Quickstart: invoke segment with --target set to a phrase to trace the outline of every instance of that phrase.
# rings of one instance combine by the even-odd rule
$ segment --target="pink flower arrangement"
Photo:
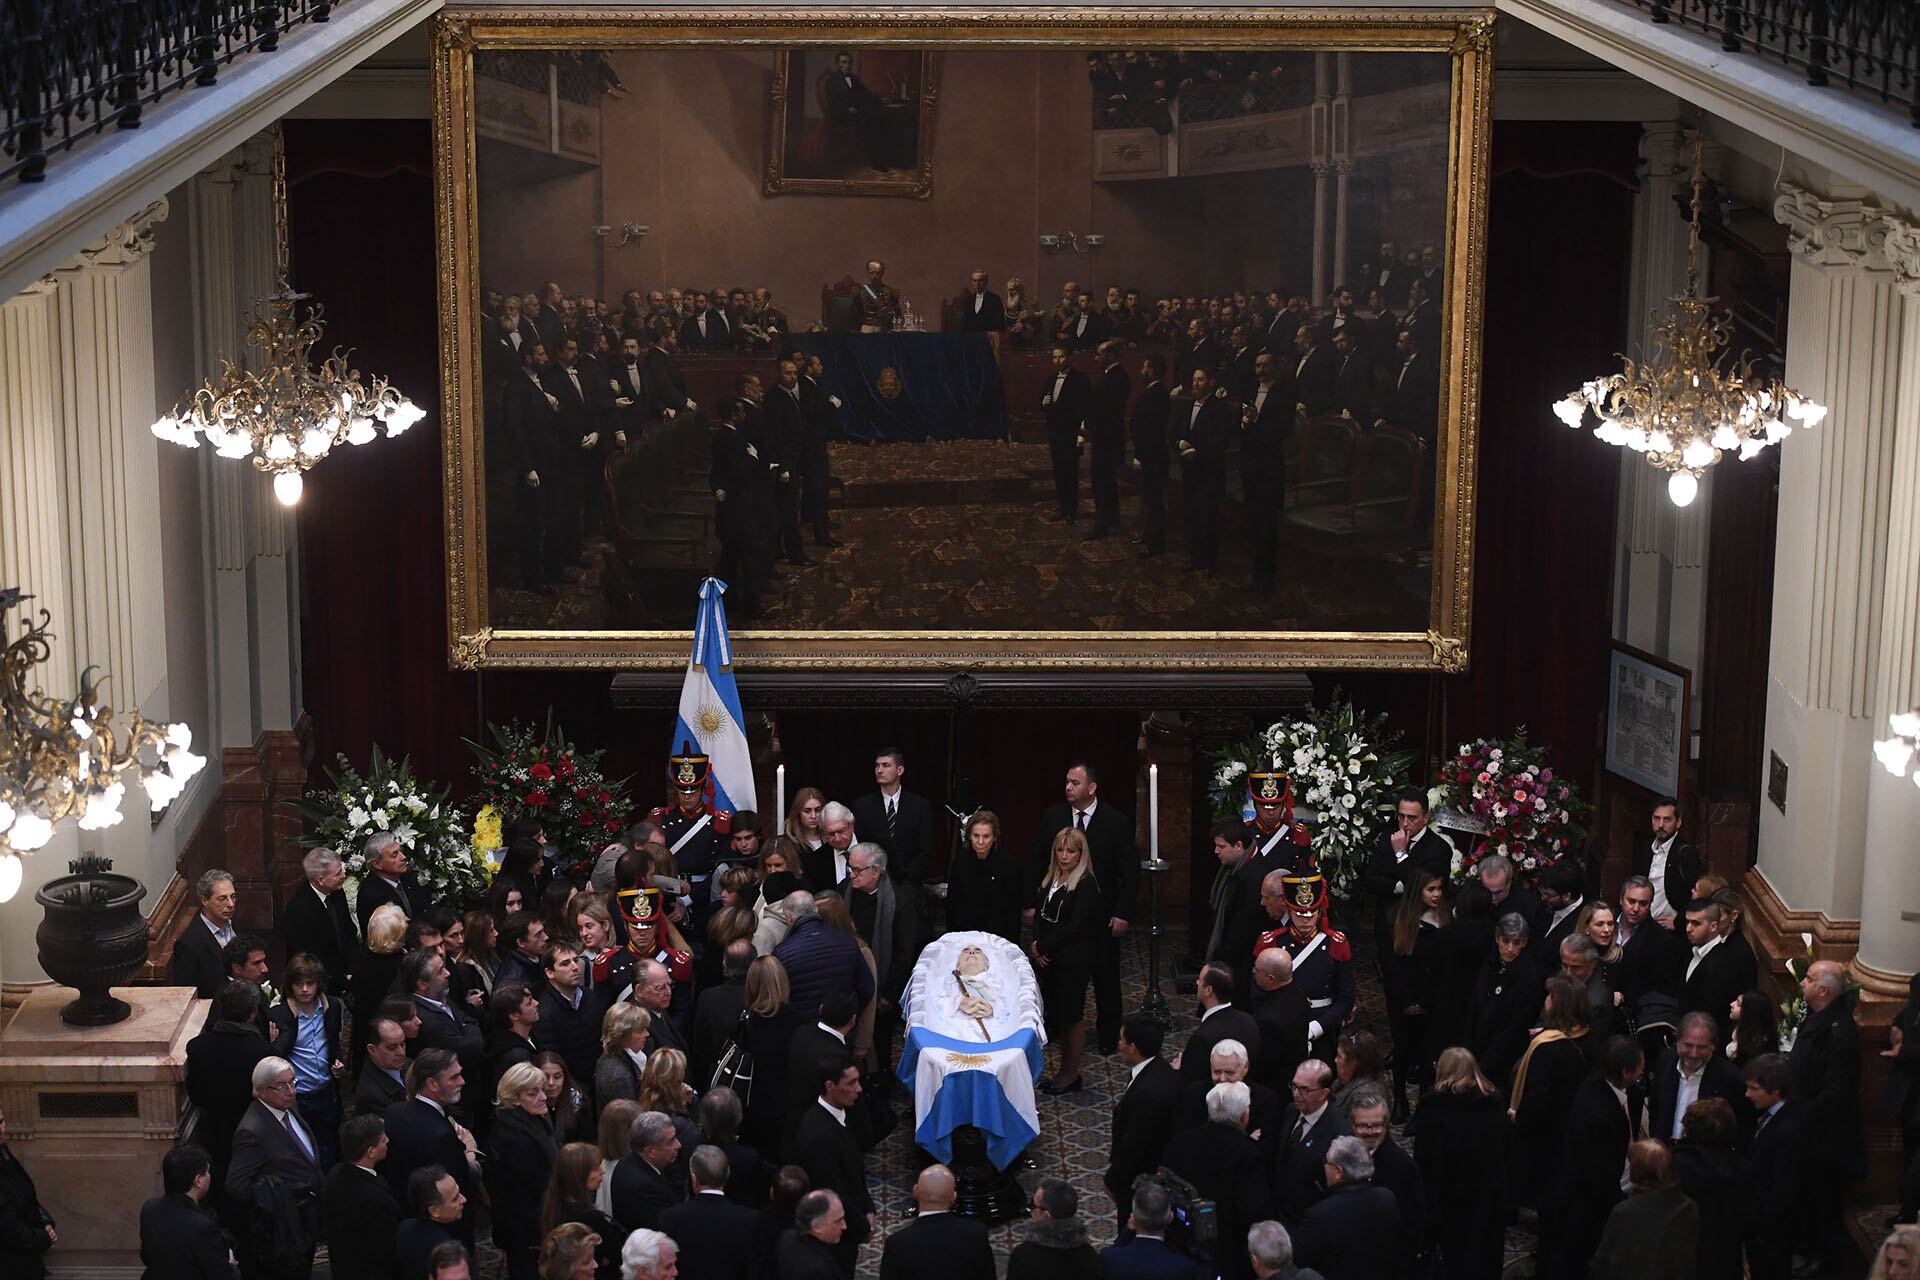
[[[1568,782],[1556,777],[1542,750],[1527,743],[1523,728],[1511,739],[1482,739],[1461,745],[1452,759],[1441,765],[1431,799],[1435,809],[1451,809],[1479,820],[1485,831],[1461,859],[1463,874],[1491,852],[1509,856],[1522,875],[1532,878],[1539,870],[1583,848],[1587,835],[1583,824],[1591,809]]]

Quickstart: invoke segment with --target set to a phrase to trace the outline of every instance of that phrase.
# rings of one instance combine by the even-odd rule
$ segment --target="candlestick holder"
[[[1150,1017],[1165,1030],[1171,1030],[1172,1016],[1160,983],[1160,950],[1162,933],[1159,912],[1159,876],[1173,864],[1163,860],[1149,859],[1139,864],[1149,879],[1149,914],[1147,992],[1140,1011]]]

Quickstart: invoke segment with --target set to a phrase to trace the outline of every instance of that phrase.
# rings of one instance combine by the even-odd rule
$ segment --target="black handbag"
[[[727,1087],[735,1093],[744,1109],[751,1101],[755,1068],[754,1055],[744,1046],[749,1014],[743,1008],[734,1034],[724,1046],[709,1082],[709,1089]]]

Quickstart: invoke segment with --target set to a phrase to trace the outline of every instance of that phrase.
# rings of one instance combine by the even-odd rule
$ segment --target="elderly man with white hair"
[[[1206,1123],[1176,1134],[1166,1148],[1162,1164],[1194,1186],[1198,1194],[1215,1202],[1219,1230],[1212,1258],[1222,1280],[1253,1280],[1244,1240],[1248,1227],[1273,1212],[1267,1157],[1247,1132],[1252,1094],[1245,1082],[1231,1080],[1211,1085],[1205,1096]],[[1225,1060],[1215,1058],[1216,1069],[1231,1075],[1237,1058],[1231,1052]],[[1244,1072],[1244,1049],[1240,1049],[1238,1070]]]
[[[1275,1220],[1266,1220],[1253,1224],[1248,1232],[1247,1247],[1256,1280],[1325,1280],[1319,1272],[1295,1266],[1293,1244],[1285,1227]]]
[[[818,848],[802,850],[801,873],[809,889],[816,893],[835,890],[847,877],[847,854],[856,840],[854,815],[848,806],[837,801],[829,801],[820,810],[820,823],[823,842]]]
[[[674,1280],[677,1275],[677,1247],[670,1237],[656,1230],[641,1228],[630,1233],[621,1249],[621,1280]]]
[[[326,969],[329,993],[343,997],[349,989],[353,966],[361,946],[360,934],[343,891],[346,875],[343,859],[331,848],[314,848],[305,855],[302,865],[309,888],[296,891],[281,912],[280,929],[289,957],[305,953],[313,955]]]
[[[1792,1105],[1799,1113],[1804,1157],[1799,1173],[1804,1196],[1805,1238],[1810,1261],[1837,1261],[1848,1249],[1841,1213],[1847,1190],[1865,1174],[1866,1161],[1860,1115],[1861,1053],[1859,1033],[1843,966],[1828,959],[1811,963],[1800,985],[1809,1012],[1798,1030],[1789,1057]]]
[[[811,893],[796,891],[784,898],[782,906],[789,923],[787,936],[773,951],[789,975],[790,1006],[805,1018],[817,1017],[823,997],[834,990],[853,991],[858,1007],[864,1008],[876,993],[874,977],[855,938],[830,927],[820,919]]]
[[[368,871],[360,883],[355,906],[356,916],[363,935],[372,912],[379,906],[391,903],[399,907],[411,923],[429,908],[428,896],[409,867],[406,849],[393,833],[381,831],[367,837],[361,849]]]
[[[1374,1162],[1363,1141],[1348,1134],[1332,1140],[1323,1159],[1328,1194],[1306,1212],[1292,1236],[1299,1264],[1317,1269],[1328,1280],[1368,1280],[1393,1274],[1399,1222],[1397,1204],[1391,1191],[1373,1184]]]
[[[268,1056],[255,1065],[251,1079],[254,1097],[235,1133],[224,1189],[233,1203],[251,1205],[256,1182],[271,1177],[289,1193],[298,1226],[290,1243],[290,1255],[278,1272],[289,1280],[304,1280],[310,1272],[319,1229],[318,1215],[319,1195],[324,1178],[318,1141],[298,1112],[294,1066],[285,1058]]]
[[[1261,1149],[1265,1158],[1272,1160],[1280,1140],[1285,1102],[1276,1091],[1249,1078],[1249,1053],[1239,1040],[1227,1039],[1217,1043],[1209,1054],[1210,1078],[1203,1082],[1189,1082],[1184,1087],[1175,1121],[1176,1131],[1181,1132],[1206,1124],[1209,1120],[1208,1097],[1215,1086],[1227,1083],[1240,1083],[1248,1088],[1250,1113],[1246,1133]]]

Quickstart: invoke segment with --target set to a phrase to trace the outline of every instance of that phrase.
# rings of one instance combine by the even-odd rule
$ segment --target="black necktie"
[[[1075,830],[1084,832],[1086,828],[1086,815],[1085,811],[1075,811]]]
[[[886,818],[888,837],[888,847],[890,851],[894,848],[897,831],[897,796],[886,800]]]
[[[1304,1138],[1307,1123],[1304,1116],[1298,1118],[1290,1133],[1287,1144],[1288,1149],[1291,1150],[1299,1145]]]

